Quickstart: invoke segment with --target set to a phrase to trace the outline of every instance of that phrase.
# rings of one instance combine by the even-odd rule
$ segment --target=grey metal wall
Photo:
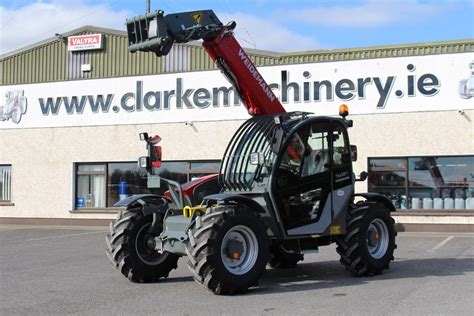
[[[134,54],[129,53],[127,49],[127,38],[125,33],[115,31],[115,35],[104,33],[105,49],[79,52],[67,52],[67,43],[58,39],[47,43],[26,49],[15,54],[0,58],[0,85],[8,85],[70,80],[129,76],[216,69],[214,64],[200,45],[175,45],[169,55],[164,58],[158,58],[152,53],[138,52]],[[454,41],[392,46],[373,47],[356,49],[326,50],[281,54],[248,49],[248,53],[253,62],[258,66],[262,65],[291,64],[365,59],[389,57],[411,56],[466,52],[474,52],[474,39]],[[81,72],[81,65],[85,63],[90,63],[92,68],[90,72]],[[76,34],[97,33],[92,27],[89,31],[84,31]]]
[[[90,64],[90,51],[82,51],[76,52],[68,51],[67,62],[67,80],[77,79],[90,78],[90,72],[85,72],[81,71],[81,66],[85,64]]]

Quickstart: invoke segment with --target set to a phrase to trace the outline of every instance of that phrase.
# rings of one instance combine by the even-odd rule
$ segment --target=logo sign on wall
[[[2,104],[0,104],[0,121],[7,121],[11,119],[12,122],[16,124],[20,123],[22,116],[26,114],[27,106],[27,100],[24,96],[24,90],[10,90],[5,93],[6,101]]]
[[[219,71],[204,71],[104,79],[82,80],[12,86],[0,86],[0,95],[7,95],[6,99],[0,102],[0,128],[20,128],[164,123],[194,121],[240,120],[250,118],[234,90]],[[368,114],[458,110],[474,109],[474,76],[472,66],[474,53],[450,54],[301,64],[258,67],[261,73],[286,110],[310,112],[316,115],[337,115],[339,106],[344,103],[349,105],[351,115]],[[28,102],[28,111],[26,114],[26,98]]]
[[[103,49],[103,38],[102,34],[86,34],[88,35],[72,36],[68,37],[68,51],[79,51],[88,50]]]
[[[459,86],[459,94],[462,98],[467,99],[474,97],[474,60],[470,65],[471,73],[470,77],[466,79],[460,81]]]

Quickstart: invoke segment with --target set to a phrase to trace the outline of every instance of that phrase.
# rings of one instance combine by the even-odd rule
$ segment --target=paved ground
[[[147,314],[186,315],[218,315],[222,314],[261,315],[331,314],[372,315],[389,314],[406,315],[427,314],[474,315],[474,234],[408,233],[399,234],[396,258],[389,271],[383,275],[370,278],[355,278],[348,275],[339,263],[334,247],[323,247],[320,254],[307,255],[305,261],[293,270],[268,270],[261,282],[261,286],[244,295],[229,297],[215,296],[193,282],[183,260],[167,281],[154,284],[134,284],[129,282],[112,268],[105,255],[105,231],[95,227],[42,227],[4,226],[0,227],[0,315],[60,315],[69,314],[92,315],[143,315]]]

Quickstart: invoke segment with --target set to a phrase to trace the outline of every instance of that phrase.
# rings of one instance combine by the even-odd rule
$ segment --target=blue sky
[[[344,1],[276,0],[223,0],[219,1],[151,0],[152,10],[163,9],[166,13],[206,9],[213,9],[224,23],[234,19],[237,23],[236,36],[243,46],[267,50],[286,52],[325,49],[352,48],[385,45],[474,38],[474,0],[348,0]],[[125,18],[145,13],[146,1],[99,0],[7,1],[0,0],[0,54],[29,45],[58,33],[65,32],[87,24],[124,30]]]

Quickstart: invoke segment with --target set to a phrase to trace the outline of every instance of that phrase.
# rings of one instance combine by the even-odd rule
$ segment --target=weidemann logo
[[[87,95],[37,98],[43,115],[56,115],[63,111],[69,114],[82,114],[87,106],[94,113],[104,113],[125,111],[129,112],[140,111],[154,111],[169,110],[173,107],[178,110],[185,109],[205,109],[211,107],[219,107],[240,106],[240,100],[233,87],[224,86],[209,88],[185,88],[184,78],[177,78],[175,88],[171,90],[154,91],[144,89],[143,81],[136,81],[135,90],[124,94],[117,98],[112,94]],[[414,75],[415,68],[414,64],[407,64],[406,86],[400,87],[394,91],[397,76],[377,77],[369,77],[352,79],[344,78],[334,82],[327,80],[312,81],[308,80],[296,81],[290,81],[290,71],[282,70],[280,74],[280,82],[269,84],[270,88],[276,93],[283,104],[308,102],[308,111],[311,111],[311,104],[321,102],[333,102],[336,98],[342,102],[351,100],[356,98],[362,100],[367,98],[367,87],[374,86],[378,98],[374,108],[383,110],[392,96],[398,98],[420,96],[434,96],[439,92],[440,81],[436,75],[429,73]],[[311,79],[311,73],[304,70],[302,74],[304,79]]]

